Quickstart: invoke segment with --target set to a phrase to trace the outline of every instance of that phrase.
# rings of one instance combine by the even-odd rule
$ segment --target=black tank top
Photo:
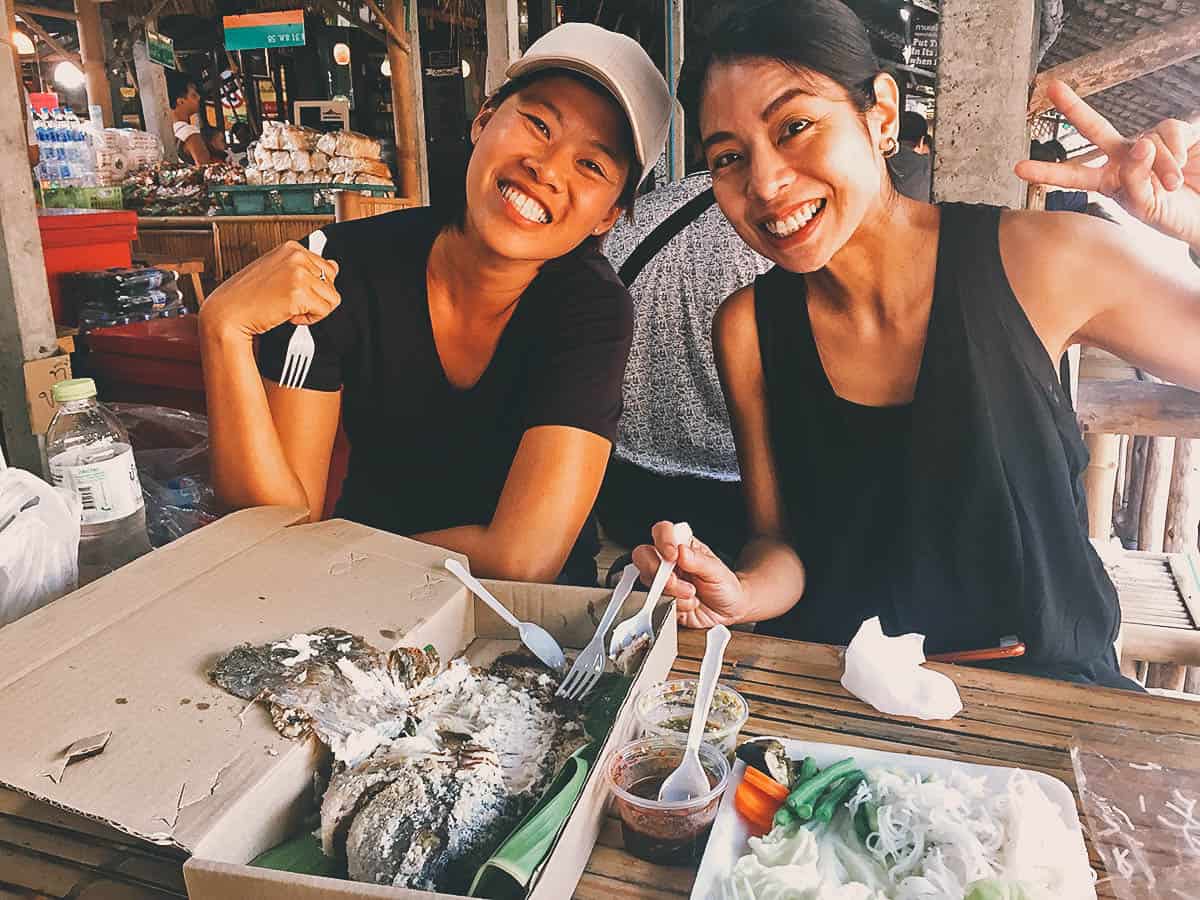
[[[934,294],[924,353],[912,404],[896,407],[863,407],[835,395],[819,357],[809,321],[804,277],[776,267],[755,281],[756,314],[766,387],[769,427],[789,536],[806,567],[805,594],[789,612],[758,627],[765,634],[845,645],[865,618],[878,614],[886,633],[924,632],[927,654],[996,646],[1004,636],[1015,635],[1028,646],[1025,657],[992,665],[1006,669],[1120,687],[1136,687],[1119,674],[1113,646],[1120,620],[1116,592],[1089,540],[1082,477],[1088,459],[1071,406],[1041,342],[1008,284],[998,248],[999,207],[943,204]]]

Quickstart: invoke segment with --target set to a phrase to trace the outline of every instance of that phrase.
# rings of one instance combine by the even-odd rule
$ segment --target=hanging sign
[[[224,17],[225,48],[230,51],[305,46],[304,13],[302,9],[284,11],[259,13]]]
[[[151,61],[172,69],[178,69],[172,38],[147,29],[146,34],[148,54]]]

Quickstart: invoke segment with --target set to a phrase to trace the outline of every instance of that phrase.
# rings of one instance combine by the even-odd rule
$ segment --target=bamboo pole
[[[1090,536],[1107,542],[1113,532],[1113,512],[1121,437],[1114,434],[1087,434],[1084,439],[1090,454],[1090,461],[1084,473],[1084,487],[1087,501]]]
[[[1129,481],[1125,497],[1125,505],[1118,523],[1118,533],[1125,545],[1136,547],[1138,542],[1138,528],[1144,492],[1146,464],[1150,438],[1138,435],[1131,437],[1128,466]]]
[[[96,106],[100,108],[104,127],[110,127],[114,124],[113,117],[111,91],[108,81],[105,54],[105,43],[101,18],[95,0],[75,0],[80,51],[86,82],[86,90],[89,107]]]
[[[391,72],[391,83],[397,166],[400,195],[419,205],[427,205],[429,201],[428,171],[423,100],[421,53],[419,39],[419,26],[415,0],[411,20],[406,22],[406,0],[390,0],[388,11],[391,25],[389,29],[388,56]],[[393,30],[407,35],[407,48],[400,45],[391,37]]]
[[[1184,552],[1197,549],[1197,532],[1200,525],[1200,439],[1177,439],[1165,517],[1164,549],[1168,552]]]

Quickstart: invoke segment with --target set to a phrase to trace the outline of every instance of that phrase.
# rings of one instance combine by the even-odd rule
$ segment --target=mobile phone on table
[[[1016,636],[1006,636],[1001,638],[998,646],[958,651],[927,656],[927,661],[951,663],[955,662],[972,662],[1016,658],[1024,655],[1026,651],[1026,645]]]

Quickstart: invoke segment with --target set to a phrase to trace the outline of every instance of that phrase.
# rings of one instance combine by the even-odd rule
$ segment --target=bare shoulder
[[[1123,252],[1126,244],[1121,225],[1089,215],[1075,212],[1051,212],[1036,210],[1005,210],[1001,217],[999,239],[1006,270],[1011,263],[1033,268],[1060,268],[1064,262],[1072,262],[1092,268],[1102,259],[1088,257],[1092,254],[1100,254],[1107,250]]]
[[[1119,225],[1083,213],[1009,210],[1002,214],[999,230],[999,245],[1004,270],[1013,292],[1052,358],[1056,358],[1073,339],[1078,330],[1108,303],[1115,287],[1125,282],[1139,265]]]
[[[755,286],[751,284],[738,289],[723,301],[715,314],[713,332],[715,341],[719,346],[731,349],[743,349],[748,345],[756,347],[758,338],[755,308]]]

